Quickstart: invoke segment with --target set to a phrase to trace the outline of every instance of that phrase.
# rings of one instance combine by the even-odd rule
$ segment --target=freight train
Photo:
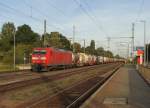
[[[51,47],[47,47],[45,48],[34,48],[32,54],[32,59],[31,70],[34,71],[48,71],[55,68],[63,67],[67,68],[74,67],[84,66],[100,64],[116,62],[124,62],[124,59],[119,59],[106,57],[90,55],[83,53],[73,53],[73,52],[60,49],[58,49]]]

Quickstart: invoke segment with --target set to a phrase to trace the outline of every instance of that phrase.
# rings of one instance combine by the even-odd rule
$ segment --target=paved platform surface
[[[106,83],[89,98],[81,107],[82,108],[150,108],[150,88],[144,81],[140,76],[135,69],[135,67],[131,65],[125,65],[125,66],[119,69]]]

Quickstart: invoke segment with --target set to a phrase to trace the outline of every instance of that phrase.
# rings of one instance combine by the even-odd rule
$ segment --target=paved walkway
[[[118,70],[113,76],[110,80],[109,80],[95,93],[80,107],[82,108],[150,108],[150,88],[139,75],[135,69],[134,66],[130,65],[126,65]]]

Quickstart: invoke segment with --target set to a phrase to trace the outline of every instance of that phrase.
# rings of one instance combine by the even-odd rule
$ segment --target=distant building
[[[136,46],[134,50],[135,51],[136,59],[137,64],[138,64],[142,65],[144,62],[144,47],[142,46]]]
[[[137,63],[141,65],[142,65],[144,60],[143,57],[144,51],[140,49],[138,49],[137,52]]]

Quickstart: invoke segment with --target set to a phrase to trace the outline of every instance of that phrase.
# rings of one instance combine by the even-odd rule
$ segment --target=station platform
[[[150,87],[144,81],[138,73],[133,65],[126,65],[122,67],[121,67],[111,78],[94,93],[88,100],[83,103],[80,108],[150,108]]]

